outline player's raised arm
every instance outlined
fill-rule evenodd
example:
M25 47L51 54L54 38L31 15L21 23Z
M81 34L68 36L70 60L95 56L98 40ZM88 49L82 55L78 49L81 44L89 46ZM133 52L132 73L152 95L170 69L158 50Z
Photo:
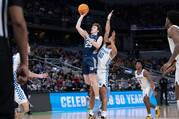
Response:
M77 30L81 36L85 39L86 38L88 34L87 33L84 29L81 28L81 23L83 19L86 14L83 14L82 16L81 14L77 22L76 27Z
M110 57L113 59L117 54L117 49L115 43L115 37L116 35L114 30L112 33L112 36L109 38L111 42L111 49L112 49L110 53Z
M108 42L109 41L108 37L109 39L110 27L110 21L113 13L113 9L108 15L105 27L105 31L104 38L104 42Z

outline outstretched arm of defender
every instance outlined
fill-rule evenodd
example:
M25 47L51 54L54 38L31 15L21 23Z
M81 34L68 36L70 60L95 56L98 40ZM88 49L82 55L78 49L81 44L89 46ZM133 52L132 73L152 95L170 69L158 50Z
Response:
M110 53L110 57L113 59L117 54L117 49L115 43L115 30L114 32L113 30L112 35L109 39L111 40L111 47L112 51Z
M47 78L48 76L48 74L47 73L39 74L29 71L29 77L30 79L35 78Z
M108 37L109 39L110 27L110 21L112 16L113 10L108 14L108 15L105 28L104 41L104 42L108 42L109 41Z
M80 16L77 22L76 27L77 30L81 36L85 39L86 37L86 31L81 28L81 23L83 19L86 14L84 14Z

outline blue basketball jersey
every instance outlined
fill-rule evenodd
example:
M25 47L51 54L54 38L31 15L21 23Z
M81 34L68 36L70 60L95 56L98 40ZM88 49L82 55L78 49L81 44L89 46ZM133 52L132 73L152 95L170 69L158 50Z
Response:
M93 56L91 55L97 54L96 48L92 45L88 39L85 39L84 42L83 55L83 56L87 57L85 56ZM95 41L97 41L98 37L98 35L90 35L89 37Z

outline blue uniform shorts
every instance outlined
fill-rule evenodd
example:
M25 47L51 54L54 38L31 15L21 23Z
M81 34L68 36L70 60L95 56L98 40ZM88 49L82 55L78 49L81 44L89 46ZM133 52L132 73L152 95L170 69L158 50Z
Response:
M97 56L95 55L93 56L88 56L83 58L82 69L82 73L85 75L93 73L97 73Z

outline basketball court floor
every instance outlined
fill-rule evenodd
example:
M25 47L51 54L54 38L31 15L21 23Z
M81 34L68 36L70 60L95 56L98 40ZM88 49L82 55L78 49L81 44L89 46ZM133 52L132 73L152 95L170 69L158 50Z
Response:
M114 109L110 109L108 112L108 119L145 119L146 113L146 109L143 107L139 107L135 108L126 108ZM26 114L24 119L87 119L87 115L86 112L72 112L68 113L54 112L41 112L39 113L33 113L33 115L29 116L27 115ZM167 106L162 106L161 109L161 117L158 119L179 119L179 112L177 112L177 108L176 105L171 105ZM154 111L152 111L153 116L154 115Z

